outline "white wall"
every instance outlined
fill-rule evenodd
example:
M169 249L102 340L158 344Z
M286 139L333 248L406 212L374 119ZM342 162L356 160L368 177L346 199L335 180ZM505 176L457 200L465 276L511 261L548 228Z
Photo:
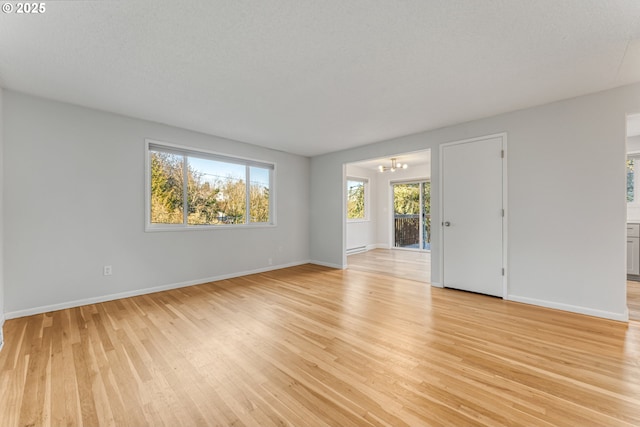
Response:
M163 125L33 97L5 90L4 97L5 212L5 306L7 318L72 305L75 301L84 302L143 292L148 288L200 282L213 278L237 275L252 271L307 262L309 258L309 158L298 156ZM144 232L144 146L145 138L163 141L276 163L276 193L277 227L165 232ZM113 276L102 276L103 265L113 265Z
M638 136L628 137L627 140L627 152L632 153L640 153L640 135L636 135Z
M508 299L621 320L628 318L626 305L625 234L626 204L625 197L625 117L627 113L640 111L640 83L611 90L453 126L311 158L311 258L326 265L343 266L342 252L343 234L341 207L342 164L422 149L431 148L432 176L432 222L439 225L439 144L502 132L508 133L508 227L509 239L507 273L509 282ZM441 276L440 268L441 250L439 246L440 227L433 227L432 280L438 284ZM589 208L584 210L582 201L589 201Z
M5 318L4 301L4 264L3 249L4 245L3 228L4 221L3 220L4 213L3 206L4 172L3 174L4 166L3 156L4 138L4 129L3 125L4 121L3 108L3 100L4 92L2 88L0 88L0 348L1 350L4 344L3 331L3 326Z
M392 173L388 173L380 174L377 181L377 192L379 201L377 209L378 215L378 219L376 231L379 245L386 248L391 248L393 244L393 239L392 235L393 231L393 212L391 207L392 199L391 182L414 180L430 180L430 165L413 165L405 170L398 170Z
M346 249L357 248L355 247L365 246L370 249L377 244L376 239L376 224L378 220L376 209L378 202L378 196L376 193L376 172L374 171L352 165L346 165L345 171L346 177L364 178L369 180L368 190L367 194L369 201L367 206L368 210L367 218L364 220L348 220L346 227Z

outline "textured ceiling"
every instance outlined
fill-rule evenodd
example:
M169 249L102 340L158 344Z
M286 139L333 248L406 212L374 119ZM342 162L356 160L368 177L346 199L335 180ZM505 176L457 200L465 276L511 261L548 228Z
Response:
M46 2L46 13L39 15L0 14L0 86L7 88L309 156L360 145L635 82L640 80L640 1L636 0L401 0L321 0L101 1L51 1Z

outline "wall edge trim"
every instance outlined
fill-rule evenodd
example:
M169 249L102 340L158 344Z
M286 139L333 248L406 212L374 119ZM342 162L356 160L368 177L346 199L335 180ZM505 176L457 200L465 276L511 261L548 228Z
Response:
M322 261L314 260L310 260L309 263L321 266L338 269L342 269L340 270L346 269L346 266L341 265L337 264L324 262Z
M537 306L565 311L602 318L624 322L629 322L629 313L626 307L623 313L612 312L586 307L579 306L557 302L526 297L510 294L505 300L528 304Z
M308 259L294 262L240 272L208 277L181 282L162 285L118 293L70 301L61 303L5 312L5 318L10 319L45 313L60 310L121 299L191 286L259 273L287 268L311 263Z
M4 345L4 338L3 329L6 318L5 317L1 312L0 315L0 350L1 352Z

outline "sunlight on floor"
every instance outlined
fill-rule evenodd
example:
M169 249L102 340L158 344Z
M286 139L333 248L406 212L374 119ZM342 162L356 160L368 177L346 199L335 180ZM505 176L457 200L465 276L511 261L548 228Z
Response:
M417 281L426 283L430 283L431 263L431 259L430 252L415 251L391 249L376 249L365 252L347 256L347 264L349 269L371 272Z

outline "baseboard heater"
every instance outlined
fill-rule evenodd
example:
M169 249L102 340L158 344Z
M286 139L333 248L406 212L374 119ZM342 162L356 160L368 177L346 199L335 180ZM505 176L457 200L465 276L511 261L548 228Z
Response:
M367 248L366 246L357 246L359 247L349 248L346 250L346 254L349 255L364 252L366 252Z

